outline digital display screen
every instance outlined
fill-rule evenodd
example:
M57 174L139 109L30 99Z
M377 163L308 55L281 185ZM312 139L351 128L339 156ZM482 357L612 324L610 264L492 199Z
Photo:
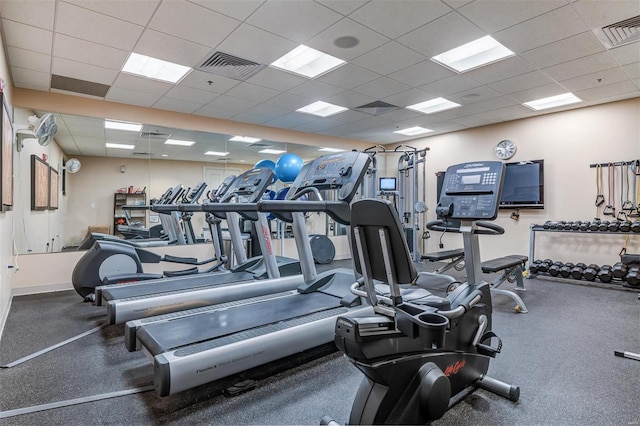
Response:
M466 176L462 176L462 183L467 185L472 184L479 184L481 179L481 175L470 175Z
M543 171L543 164L542 160L518 163L511 163L506 165L505 175L501 199L501 207L523 207L544 208L543 190L544 186Z
M382 191L395 191L397 190L396 183L396 178L394 177L381 177L379 180L379 189Z

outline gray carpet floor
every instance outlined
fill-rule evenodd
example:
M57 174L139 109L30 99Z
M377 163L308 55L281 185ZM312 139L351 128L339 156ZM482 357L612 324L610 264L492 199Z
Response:
M514 403L483 390L476 390L434 423L440 425L533 425L637 425L640 420L640 362L614 356L614 350L640 351L640 304L637 293L536 279L524 280L528 290L522 296L529 310L529 314L515 314L513 300L499 295L494 296L494 330L504 341L503 351L491 363L489 375L521 387L521 399ZM223 397L215 386L204 386L161 399L152 391L17 416L0 420L0 424L14 425L165 424L318 424L321 416L330 415L341 423L347 422L355 391L362 378L362 374L337 352L259 381L255 389L235 397ZM110 326L77 341L15 367L0 370L0 412L146 386L152 383L152 365L141 352L129 353L124 347L122 326ZM14 297L0 346L0 366L88 330L104 322L106 317L104 309L84 302L72 291ZM444 283L434 283L435 293L444 288ZM433 263L418 268L432 271ZM345 266L343 261L323 268ZM514 287L506 282L504 288Z

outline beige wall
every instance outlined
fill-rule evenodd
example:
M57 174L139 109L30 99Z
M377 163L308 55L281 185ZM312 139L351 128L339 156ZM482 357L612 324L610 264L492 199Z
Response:
M508 162L543 159L545 163L545 210L521 210L519 222L509 219L512 210L502 210L496 222L507 229L503 236L481 236L482 259L487 259L512 254L529 254L529 226L533 223L543 223L547 220L592 220L595 214L595 170L588 166L593 163L603 163L636 159L640 157L640 98L628 100L551 114L446 134L411 142L412 147L429 147L427 158L428 220L435 220L436 192L436 178L434 173L457 163L481 160L495 160L494 147L501 140L510 139L517 143L517 154ZM603 264L616 262L618 253L625 242L624 236L582 236L575 234L536 233L536 258L551 258L555 260ZM462 247L460 235L446 234L443 239L446 249ZM439 232L432 232L426 243L426 252L438 251ZM629 252L639 252L640 234L630 237ZM393 162L388 161L386 172L393 176ZM620 202L618 178L615 199L618 206ZM605 168L604 177L606 187L607 181Z

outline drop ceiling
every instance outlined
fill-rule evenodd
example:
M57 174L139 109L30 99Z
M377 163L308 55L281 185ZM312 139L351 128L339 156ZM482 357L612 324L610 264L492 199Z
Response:
M640 41L610 47L599 38L601 28L640 15L640 3L636 0L533 0L529 1L469 0L265 0L2 0L0 7L3 36L14 87L85 96L51 87L53 75L88 82L107 91L99 99L120 103L383 144L415 139L392 131L417 126L433 129L432 135L640 96ZM175 85L126 74L120 71L132 51L194 68L216 51L262 65L268 65L301 43L347 61L345 65L311 80L267 66L244 81L194 70ZM489 34L513 52L514 57L459 74L432 61L431 57L479 38ZM536 113L521 103L572 91L582 102ZM463 106L427 116L404 107L440 96ZM349 111L326 118L318 118L300 113L296 109L319 100L347 107ZM99 155L99 149L88 141L81 144L60 143L68 154ZM374 102L384 102L400 108L373 112L355 108ZM358 44L344 49L336 39L347 36L358 38Z

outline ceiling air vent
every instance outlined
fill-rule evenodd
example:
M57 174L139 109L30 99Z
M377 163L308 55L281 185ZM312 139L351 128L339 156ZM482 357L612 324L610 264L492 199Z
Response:
M358 111L374 115L379 115L400 109L400 107L381 101L374 101L374 102L354 108L357 112Z
M596 34L602 43L609 49L623 45L635 42L640 40L640 15L639 15L595 30Z
M153 153L145 152L134 152L133 151L132 156L144 157L146 158L150 157L153 157L154 155Z
M171 134L162 133L158 132L152 132L144 131L140 133L139 137L145 139L149 138L154 139L167 139L171 137Z
M266 67L265 65L214 50L214 52L197 65L195 68L208 73L219 75L237 80L244 81L251 77L262 69Z

